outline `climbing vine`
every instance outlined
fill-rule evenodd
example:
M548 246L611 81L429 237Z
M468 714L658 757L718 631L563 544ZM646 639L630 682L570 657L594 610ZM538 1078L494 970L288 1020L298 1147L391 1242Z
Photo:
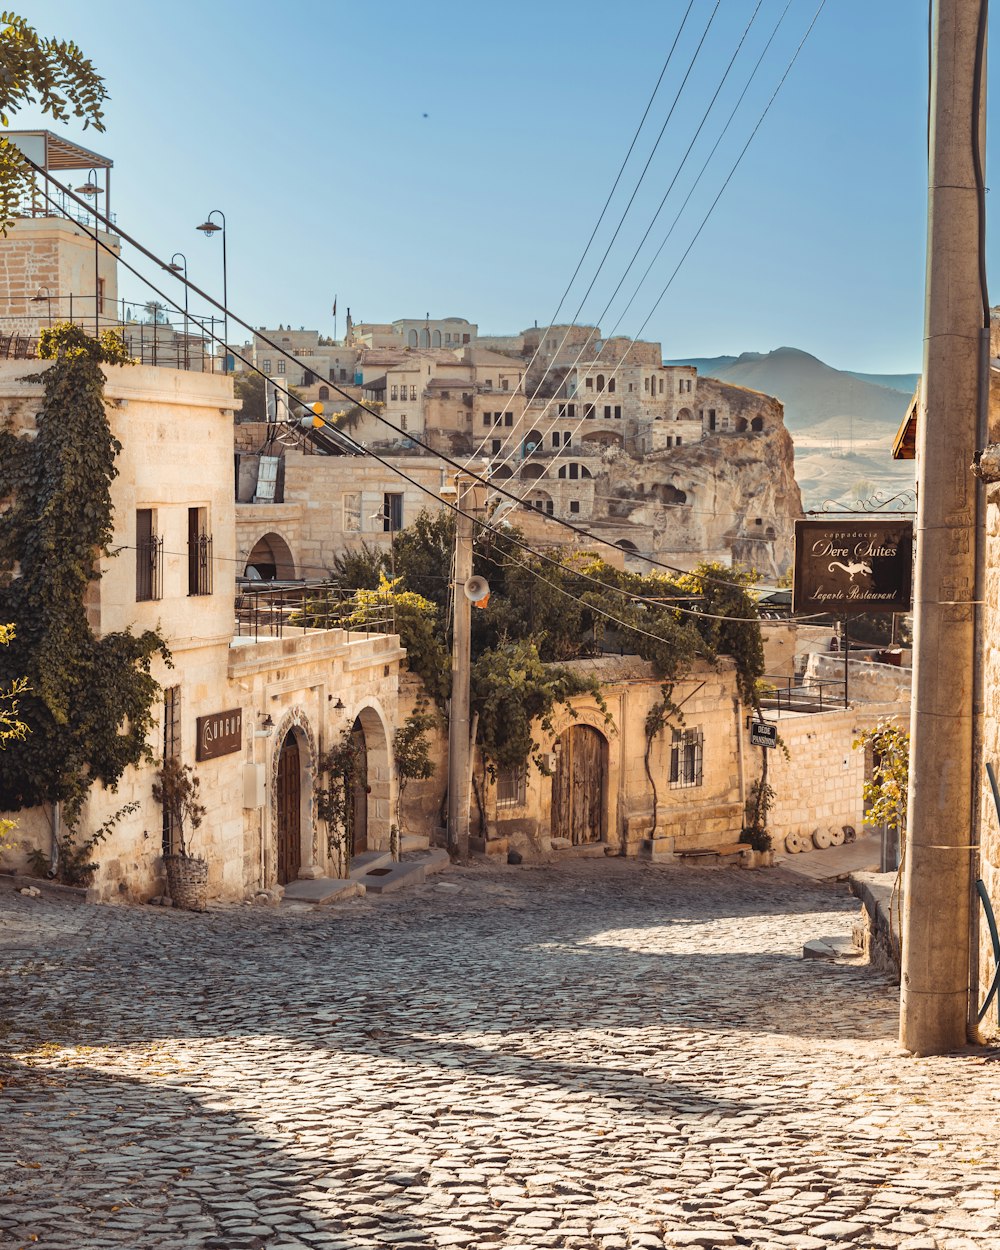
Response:
M17 810L45 803L66 803L66 823L72 826L91 785L97 780L113 790L127 767L151 758L147 740L159 687L151 673L151 660L158 654L169 664L169 651L156 631L95 634L87 616L93 583L100 579L99 558L108 553L113 531L111 487L121 446L112 433L105 409L103 364L130 364L121 340L109 330L96 341L75 324L63 323L41 333L38 355L53 362L44 373L30 377L43 387L43 400L35 421L35 436L0 430L0 496L10 499L10 506L0 517L0 619L15 625L11 644L0 651L0 689L19 677L27 680L20 710L32 733L7 745L0 782L0 810Z
M346 727L335 744L321 755L314 792L317 816L327 824L327 843L329 856L333 857L341 876L346 878L350 869L352 835L351 816L354 788L361 776L361 747L352 733L352 728Z

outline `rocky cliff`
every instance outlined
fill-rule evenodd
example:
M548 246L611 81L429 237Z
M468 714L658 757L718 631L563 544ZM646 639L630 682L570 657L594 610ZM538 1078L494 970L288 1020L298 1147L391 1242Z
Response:
M704 432L700 441L668 447L639 459L621 452L605 456L595 487L594 528L602 532L613 529L615 542L685 568L707 558L752 567L765 576L776 577L789 567L792 557L794 519L802 514L802 501L794 473L794 448L784 424L781 403L758 392L709 379L698 378L698 405L704 410L715 409L720 428Z

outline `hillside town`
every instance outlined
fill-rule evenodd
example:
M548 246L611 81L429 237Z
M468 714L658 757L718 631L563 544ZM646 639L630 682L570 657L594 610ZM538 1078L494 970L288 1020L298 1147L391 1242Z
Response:
M195 227L221 252L221 284L205 287L142 219L115 212L103 81L89 61L7 13L0 44L25 62L8 84L0 163L0 931L5 1010L0 1032L0 1103L11 1131L0 1149L0 1245L232 1250L476 1247L677 1250L684 1246L978 1250L1000 1244L992 1061L1000 1044L1000 649L1000 310L991 310L979 265L948 252L949 280L928 281L928 332L922 374L839 372L796 350L687 358L646 319L632 336L606 311L500 324L486 291L470 281L458 315L431 315L373 281L317 320L293 279L263 317L229 291L253 266L230 256L221 209ZM985 51L958 17L939 34L984 69ZM100 133L85 143L65 123L68 103ZM944 74L938 86L955 114L960 91Z

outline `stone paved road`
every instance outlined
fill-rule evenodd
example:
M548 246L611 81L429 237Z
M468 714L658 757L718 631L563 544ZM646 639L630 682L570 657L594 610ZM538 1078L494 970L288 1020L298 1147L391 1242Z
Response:
M4 1031L0 1100L0 1247L333 1250L499 1247L645 1248L734 1245L799 1250L900 1246L918 1250L1000 1248L1000 1065L989 1051L933 1060L900 1059L895 1043L896 990L867 968L801 961L804 940L849 931L856 906L842 891L772 874L668 868L610 859L544 869L462 869L412 892L317 910L224 909L197 916L150 908L98 908L0 893L0 1027Z

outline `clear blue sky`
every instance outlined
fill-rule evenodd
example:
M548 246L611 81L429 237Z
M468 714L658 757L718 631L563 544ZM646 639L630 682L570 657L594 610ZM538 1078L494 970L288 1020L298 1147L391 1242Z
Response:
M460 314L488 333L509 333L551 318L602 207L684 13L688 0L541 0L431 7L393 0L374 6L339 0L172 0L171 5L38 0L20 10L43 32L75 39L104 75L111 93L105 133L67 131L115 161L111 193L119 223L158 253L186 252L193 280L220 289L220 243L193 230L211 208L227 213L230 305L253 324L294 324L332 332L331 303L338 296L338 332L348 305L357 321ZM885 372L918 370L921 357L925 236L927 4L922 0L828 0L813 33L718 207L644 331L672 358L799 346L838 367ZM603 310L680 161L758 0L724 0L630 215L578 317L610 333L648 260L665 235L787 0L762 0L757 22L622 294ZM817 7L818 0L795 0L735 121L645 285L620 323L620 332L637 333L714 197ZM575 314L716 0L695 0L687 27L611 210L559 319ZM1000 252L991 248L994 302L1000 299ZM24 111L12 126L46 124ZM138 297L139 285L125 276L122 291Z

